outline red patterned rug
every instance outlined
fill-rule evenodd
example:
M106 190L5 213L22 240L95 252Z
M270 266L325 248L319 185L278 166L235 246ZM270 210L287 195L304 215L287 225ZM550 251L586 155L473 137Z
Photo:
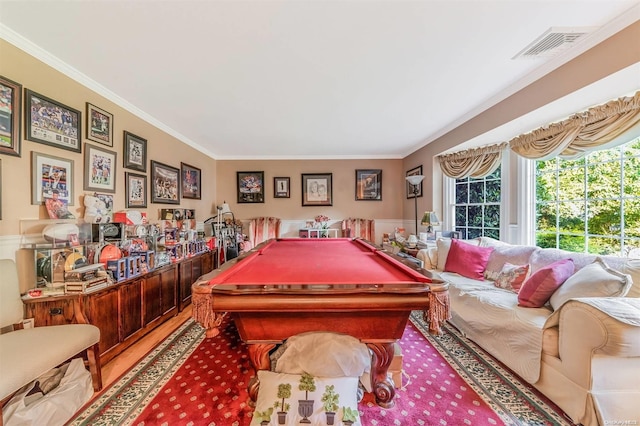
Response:
M205 339L203 328L189 319L137 365L86 406L70 421L69 425L186 425L241 426L249 425L254 410L248 405L247 385L253 374L245 345L240 341L232 321L225 322L224 332L214 338ZM359 404L362 425L523 425L572 425L547 400L451 327L445 327L445 335L435 338L427 333L428 328L418 313L414 313L400 342L404 357L403 367L405 380L401 389L397 389L395 408L383 409L376 405L371 394L367 394Z

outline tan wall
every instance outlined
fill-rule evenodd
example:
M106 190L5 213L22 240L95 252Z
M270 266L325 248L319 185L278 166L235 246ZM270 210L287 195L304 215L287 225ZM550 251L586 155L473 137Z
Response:
M183 143L5 41L0 39L0 74L34 91L82 112L83 142L86 134L86 101L114 114L114 148L96 144L117 153L115 210L125 209L125 171L138 172L123 168L123 131L126 130L148 140L147 158L179 168L181 161L202 169L202 200L182 200L179 207L196 209L197 219L203 221L215 214L215 206L226 200L231 206L237 218L246 219L258 216L275 216L287 220L308 220L322 213L334 220L355 216L394 220L402 217L402 202L405 197L402 164L402 160L252 161L216 161ZM83 154L25 140L25 132L22 128L22 157L2 156L2 219L0 223L0 236L17 235L24 231L20 226L28 221L48 218L43 205L31 205L31 151L74 160L74 176L73 180L74 202L70 209L78 218L83 216ZM326 173L333 173L333 207L301 207L301 173ZM265 204L237 204L236 171L265 171ZM383 169L383 201L355 201L355 169ZM273 179L276 175L291 177L291 199L273 199ZM173 205L152 204L148 192L148 209L143 209L151 222L157 219L159 209L177 207ZM146 176L150 179L150 170L148 164Z
M424 197L418 199L419 211L435 209L438 213L442 212L442 188L439 167L434 167L434 158L439 154L486 132L502 125L627 67L640 62L640 22L636 22L523 89L408 156L404 160L404 169L408 170L422 164L425 176ZM506 195L509 202L508 211L512 213L517 210L517 183L515 173L511 178L511 193ZM404 202L404 219L413 218L413 205L408 201ZM512 215L511 222L516 219ZM497 143L507 141L493 141ZM627 95L621 92L620 96Z
M218 160L217 165L217 201L220 205L224 200L229 204L236 217L245 219L261 216L273 216L289 220L312 220L316 215L323 214L335 220L351 217L386 219L396 219L402 217L402 202L405 194L397 188L403 189L403 173L401 160L368 160L323 160L239 161ZM302 206L301 173L332 173L333 189L333 206ZM237 203L237 190L236 175L237 171L264 171L265 181L265 203ZM355 173L356 169L382 169L382 201L355 201ZM273 177L290 177L291 185L291 198L273 198Z
M114 144L112 148L94 142L90 143L117 152L115 210L125 209L125 170L136 173L140 172L123 168L123 131L125 130L148 140L147 158L179 168L181 161L202 169L202 200L182 200L179 207L196 209L197 219L203 220L207 218L215 198L215 161L92 91L5 41L0 39L0 75L19 83L24 87L82 112L82 140L86 143L86 101L114 114ZM20 234L20 219L46 219L47 215L43 205L31 205L31 151L74 160L74 176L73 180L74 202L69 210L77 217L83 217L83 165L84 145L82 154L26 140L23 123L21 157L2 155L2 219L0 223L0 236ZM146 211L150 220L158 219L158 209L178 206L170 205L152 204L148 192L148 208L140 211ZM148 163L146 176L150 179L150 171Z

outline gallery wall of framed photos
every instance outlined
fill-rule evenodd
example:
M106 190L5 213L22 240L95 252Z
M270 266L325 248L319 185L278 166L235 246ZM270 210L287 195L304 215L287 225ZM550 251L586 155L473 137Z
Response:
M144 120L101 95L19 49L4 40L0 40L0 49L3 53L3 59L0 63L0 91L8 103L2 115L4 129L0 134L0 204L1 208L0 235L18 235L22 232L20 222L26 220L49 220L49 215L44 201L52 199L55 188L56 204L62 204L74 218L81 220L84 213L84 194L106 196L113 200L113 210L135 209L146 212L149 218L154 219L165 204L178 202L181 207L195 209L201 221L209 217L215 204L215 160ZM152 160L177 170L178 194L186 196L152 199L151 187L152 172L150 167ZM183 171L189 183L182 184ZM55 119L60 121L60 126L52 124Z
M226 201L239 219L267 216L301 220L324 214L336 220L357 213L363 217L397 218L402 216L402 191L393 188L403 188L404 170L402 160L290 160L246 161L214 160L100 95L0 39L0 47L8 60L0 62L0 88L16 95L11 98L17 104L12 110L13 133L0 144L2 194L0 198L1 214L0 235L19 235L21 218L46 219L48 214L42 199L42 190L56 180L69 212L79 219L83 216L83 195L94 193L113 201L113 210L134 209L147 212L148 218L156 218L160 209L173 205L197 210L197 220L204 220L213 215L216 206ZM319 179L330 179L332 184L331 197L317 205L303 205L303 174L319 175ZM26 108L28 90L31 107L37 103L58 111L67 118L66 135L51 133ZM256 195L239 192L238 172L261 172L250 176L252 186L258 177L261 186ZM364 183L367 177L377 177L380 187L357 195L357 179ZM151 192L156 183L170 187L176 184L179 189L170 196ZM23 66L34 71L27 74L21 72ZM152 162L162 168L154 171L151 166ZM238 204L238 193L246 201Z

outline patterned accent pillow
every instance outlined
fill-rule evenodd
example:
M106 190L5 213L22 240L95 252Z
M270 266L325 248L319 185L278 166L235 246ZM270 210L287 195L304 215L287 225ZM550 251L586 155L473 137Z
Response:
M529 269L529 265L514 265L509 263L505 263L500 273L497 273L494 279L494 286L518 293L527 276Z
M298 409L299 401L306 399L306 392L298 389L302 375L279 373L263 370L258 370L257 375L260 385L253 418L250 425L255 426L261 425L261 421L254 414L259 413L268 413L269 409L274 408L271 412L269 425L283 424L289 426L298 426L302 418ZM315 392L308 392L308 398L314 402L311 414L307 417L312 425L326 424L326 414L323 408L322 396L328 386L333 386L333 390L338 396L337 409L334 424L341 425L343 407L348 407L355 411L357 417L353 425L361 426L357 405L358 383L358 377L350 377L330 378L314 377ZM278 389L280 385L289 385L290 396L283 399L288 408L285 423L279 423L277 413L281 409L273 407L277 403L282 404L282 398L278 398Z

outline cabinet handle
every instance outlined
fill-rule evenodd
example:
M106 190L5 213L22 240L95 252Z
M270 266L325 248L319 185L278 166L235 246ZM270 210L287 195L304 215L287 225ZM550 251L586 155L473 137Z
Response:
M50 315L54 316L57 315L62 315L63 313L63 308L59 308L59 307L57 308L50 308L49 313L50 311Z

